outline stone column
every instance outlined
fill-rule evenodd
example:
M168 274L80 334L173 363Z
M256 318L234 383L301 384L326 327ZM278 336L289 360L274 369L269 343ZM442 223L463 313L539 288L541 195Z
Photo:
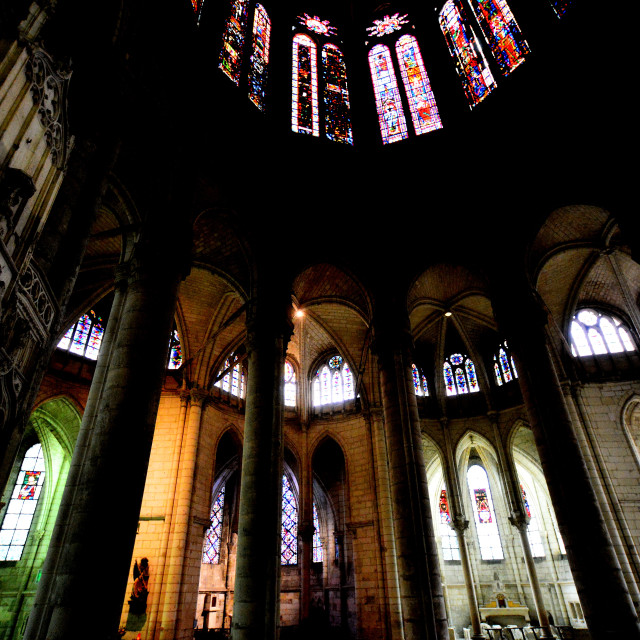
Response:
M160 394L166 370L169 337L173 322L178 285L183 275L184 262L166 259L157 242L153 242L155 252L149 244L140 245L130 267L120 313L108 323L105 340L108 348L99 355L98 368L105 366L104 372L96 374L83 420L69 475L35 601L24 637L28 639L68 640L90 633L95 639L111 638L118 627L135 539Z
M446 447L444 465L448 500L451 517L451 526L456 533L460 553L460 557L468 603L473 640L482 640L486 637L482 634L480 617L475 586L473 579L466 538L466 531L470 523L465 517L461 496L459 478L446 418L442 418L441 423Z
M532 295L512 286L509 300L494 300L494 310L516 359L520 384L543 469L565 545L569 562L585 616L593 640L634 639L640 638L640 625L602 515L570 417L546 339L546 315Z
M247 312L247 329L248 375L239 510L237 558L232 629L233 640L274 640L277 636L279 619L281 508L283 461L283 370L286 347L292 326L288 314L290 305L285 296L270 295L269 291L262 291L250 301Z
M397 301L381 300L374 319L375 342L374 349L378 358L386 436L388 444L389 467L398 570L398 576L405 640L446 640L448 631L440 571L426 480L419 416L412 379L410 350L411 340L407 311Z
M308 451L308 431L305 427L304 437L305 445L305 461L301 472L300 521L298 528L300 545L301 585L300 619L303 623L308 620L310 612L311 592L311 572L313 557L313 537L314 533L313 514L313 477L312 462L309 458Z

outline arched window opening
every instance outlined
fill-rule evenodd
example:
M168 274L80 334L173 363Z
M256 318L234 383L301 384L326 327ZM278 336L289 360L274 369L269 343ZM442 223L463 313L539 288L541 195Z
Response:
M412 34L400 34L394 43L398 67L401 75L413 126L417 136L443 127L417 40ZM398 87L397 77L389 47L384 44L377 44L370 49L368 58L383 145L408 138L408 134L401 94ZM401 31L410 24L406 15L395 14L392 16L386 15L382 20L374 20L373 26L366 28L370 35L377 37L386 37L390 43L394 40L387 37Z
M249 0L232 0L231 5L230 14L226 22L223 34L222 46L219 58L219 67L237 86L239 83L242 66L243 54L248 15L248 10Z
M479 386L475 369L473 362L469 357L459 353L453 353L445 361L443 365L443 371L445 382L447 396L461 395L471 393L479 392Z
M490 488L488 476L484 468L477 464L471 464L467 472L467 480L481 555L482 560L499 560L504 559L504 555L494 509Z
M0 531L0 561L17 561L21 558L36 510L45 477L44 455L41 444L37 443L29 448L25 454L10 498L7 507Z
M383 143L387 144L406 139L408 135L404 112L389 49L385 45L379 44L371 49L368 56L375 97L380 129Z
M415 394L419 397L425 397L429 396L429 394L426 376L420 372L415 364L412 364L412 374Z
M252 46L252 51L250 59L250 65L248 81L249 83L249 99L263 112L265 108L265 103L270 41L271 22L265 8L260 4L256 4L254 15Z
M222 368L219 370L217 378L214 385L219 388L224 392L228 393L233 396L244 398L246 387L245 373L243 369L238 354L232 353L225 361Z
M469 22L462 4L454 0L448 0L443 7L439 15L439 22L451 55L454 59L456 64L456 70L461 80L470 109L474 107L487 97L497 86L481 47L479 40Z
M320 533L320 525L319 520L318 513L315 501L313 503L313 524L314 528L313 539L313 563L323 563L323 551L321 538Z
M428 76L423 62L418 42L414 36L405 34L396 41L396 53L398 60L414 128L416 135L421 135L443 127Z
M296 407L296 395L297 391L296 374L294 367L289 360L285 360L284 369L284 402L285 406L292 407Z
M584 308L577 312L571 323L570 338L572 354L576 357L611 354L636 351L636 347L629 331L624 325L620 319L610 314L606 315L592 308Z
M298 550L298 510L297 501L287 474L282 475L282 517L281 540L281 565L293 565L297 564Z
M460 553L458 537L450 525L452 521L449 509L449 504L446 489L442 489L440 494L439 505L440 522L439 527L441 539L442 554L444 560L456 561L460 561Z
M202 560L202 564L219 564L220 560L220 549L222 530L225 493L225 486L223 485L218 492L212 504L210 515L210 520L211 524L205 535Z
M311 34L297 33L293 39L292 80L292 131L320 137L320 110L322 106L323 113L322 121L326 137L331 140L353 145L353 137L350 116L350 106L346 65L343 53L335 43L329 42L322 45L320 60L322 64L322 72L318 72L318 54L319 44L314 38L335 38L338 30L327 21L304 14L298 17L300 25L306 28ZM323 98L321 106L319 100L320 94ZM319 85L322 78L322 89Z
M60 341L57 346L58 349L67 350L72 353L91 360L97 360L104 333L104 328L102 319L92 309L89 312L80 317L76 323L69 328Z
M179 369L182 364L182 353L179 335L177 329L174 328L171 334L170 340L169 351L168 369L174 370Z
M533 557L544 557L545 553L541 535L540 524L535 512L532 508L523 485L520 485L524 505L526 513L530 520L527 528L527 532L529 543Z
M312 384L312 396L313 406L319 406L345 402L355 398L355 392L353 376L347 362L339 355L333 355L324 363L318 368Z
M511 354L506 341L505 341L500 345L496 354L494 354L493 361L494 372L497 384L501 386L518 378L518 375L513 358Z
M509 6L505 0L469 0L484 36L503 75L507 76L523 62L530 49L522 34Z

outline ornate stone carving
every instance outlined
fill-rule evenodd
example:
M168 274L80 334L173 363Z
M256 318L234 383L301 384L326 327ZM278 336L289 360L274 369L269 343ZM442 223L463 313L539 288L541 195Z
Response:
M35 192L35 187L31 178L22 171L11 167L8 167L0 172L0 239L4 239L6 244L9 237L12 233L28 200Z
M33 48L26 69L26 75L31 84L31 92L34 103L38 108L38 115L41 123L45 130L46 141L50 149L53 162L58 168L64 168L72 143L69 133L67 97L71 71L63 65L56 63L50 55L40 48Z
M39 333L44 337L46 337L52 325L56 312L56 307L45 283L39 272L32 263L29 263L20 277L20 296L27 304L31 315L35 314L38 324L41 325Z

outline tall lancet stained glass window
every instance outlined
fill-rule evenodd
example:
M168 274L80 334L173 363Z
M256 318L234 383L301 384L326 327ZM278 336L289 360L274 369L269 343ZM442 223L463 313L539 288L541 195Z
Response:
M41 444L37 443L28 449L23 459L12 493L10 497L0 531L0 561L17 561L21 558L35 513L45 477L44 457Z
M629 331L624 325L620 319L613 315L605 314L590 308L583 308L574 315L571 325L570 335L572 355L580 357L628 352L635 351L636 347Z
M456 534L450 525L452 521L450 512L446 489L442 489L440 494L439 505L440 524L439 528L441 539L442 554L444 560L460 560L460 552L458 539Z
M373 86L380 129L383 143L388 144L408 138L407 126L399 90L389 48L382 44L377 44L370 50L368 57Z
M447 358L443 365L443 373L445 382L446 392L448 396L459 395L478 392L479 386L474 364L470 358L460 353L454 353Z
M443 7L439 15L439 23L451 55L455 59L456 70L461 80L468 103L471 109L486 98L497 85L473 29L469 23L462 5L456 0L448 0Z
M242 65L243 52L246 34L248 10L249 0L232 0L231 5L230 14L226 22L223 34L222 46L219 58L219 67L237 86L239 83Z
M412 364L412 375L414 387L415 394L419 397L425 397L429 395L427 380L425 375L421 373L415 364Z
M170 336L169 354L168 369L179 369L182 364L182 353L179 335L177 330L175 328Z
M289 360L285 360L284 369L284 402L285 406L292 407L296 407L296 393L297 389L295 368L294 367Z
M293 565L297 564L298 524L298 512L297 501L286 473L282 477L282 518L281 541L281 565Z
M79 318L77 322L71 327L67 331L56 347L62 350L67 350L71 353L93 360L97 360L104 333L104 328L102 319L92 310Z
M313 524L314 528L313 539L313 563L321 563L323 560L323 551L320 533L320 525L319 520L318 513L315 501L313 503Z
M405 34L397 40L395 47L413 124L416 135L424 134L443 127L439 114L417 41L412 35Z
M330 140L349 144L353 144L353 137L350 116L350 111L349 93L347 83L347 73L344 57L341 51L336 45L330 43L323 46L322 53L324 92L324 120L326 137Z
M249 83L249 99L263 112L265 108L265 101L269 54L271 23L268 15L262 4L256 4L254 15L253 31L252 36L252 51L250 59L250 65L248 81Z
M292 78L292 131L300 133L305 133L315 136L319 136L319 116L317 62L317 47L314 41L307 35L298 33L293 37Z
M504 557L498 526L496 520L490 488L488 476L484 468L476 464L470 466L467 473L467 480L475 521L478 540L482 559L487 560L503 559Z
M218 373L218 378L213 385L232 395L237 397L244 398L245 390L245 375L241 363L235 354L231 354L225 361L222 367Z
M469 0L483 33L501 72L506 76L524 62L526 56L530 51L529 45L524 38L509 6L505 0Z
M520 485L524 507L525 507L526 515L530 518L527 530L528 540L533 557L544 557L545 555L544 548L540 531L540 527L538 519L528 499L527 494L523 485Z
M210 519L211 524L205 535L202 562L204 564L218 564L220 561L220 549L222 530L225 493L225 488L224 484L218 492L211 508Z

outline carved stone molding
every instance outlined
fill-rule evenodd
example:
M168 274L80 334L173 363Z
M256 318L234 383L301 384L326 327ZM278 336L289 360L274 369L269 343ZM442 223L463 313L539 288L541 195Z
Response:
M41 123L45 130L46 143L49 147L54 165L61 169L65 167L72 143L68 125L68 89L71 75L71 71L62 65L55 62L51 56L41 48L33 47L26 69L26 75L31 84L31 92L34 103L38 108L38 115Z
M36 321L41 336L46 339L50 330L56 314L57 306L54 301L43 278L33 264L29 262L20 277L20 287L19 291L21 300L29 308L29 316Z

